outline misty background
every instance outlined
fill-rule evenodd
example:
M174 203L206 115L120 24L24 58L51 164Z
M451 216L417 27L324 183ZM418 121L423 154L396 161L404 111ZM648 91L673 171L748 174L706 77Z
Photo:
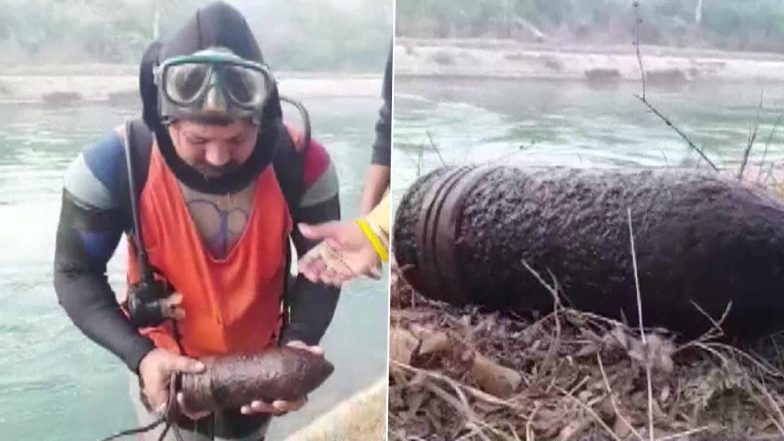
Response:
M567 44L627 44L635 40L635 16L631 0L397 0L396 35L423 38L510 38L525 42ZM642 0L638 11L644 23L640 38L643 44L701 48L711 48L738 51L763 51L784 52L784 9L781 0Z
M7 65L101 63L136 64L155 34L156 24L161 37L175 29L198 7L210 2L203 0L4 0L0 12L0 51ZM261 45L266 61L276 70L365 72L382 73L391 37L392 1L364 0L296 0L278 1L234 0L226 2L236 7L245 15Z

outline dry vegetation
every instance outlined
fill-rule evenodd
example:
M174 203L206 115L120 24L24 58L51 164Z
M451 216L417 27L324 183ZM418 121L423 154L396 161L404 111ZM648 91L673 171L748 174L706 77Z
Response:
M395 274L393 278L390 361L389 440L661 440L784 439L784 378L776 338L768 339L756 348L767 352L767 358L750 348L740 349L721 341L720 318L714 318L715 327L695 341L677 343L662 330L636 330L616 321L566 308L556 301L554 311L542 317L522 317L470 308L458 308L424 299Z

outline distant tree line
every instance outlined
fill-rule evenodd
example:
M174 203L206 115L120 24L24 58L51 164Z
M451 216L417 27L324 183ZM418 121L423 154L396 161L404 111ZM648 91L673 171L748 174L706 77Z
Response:
M635 14L631 0L397 0L397 34L403 36L435 38L479 37L508 38L538 42L604 44L628 43L634 38ZM640 0L639 13L644 22L641 37L643 43L675 46L716 48L731 50L784 52L784 0Z
M157 28L163 36L180 24L199 6L209 2L205 0L4 0L0 12L0 52L8 63L80 63L84 62L137 63L146 47L153 39ZM357 0L350 10L336 8L330 0L228 0L244 13L260 42L266 59L278 70L332 71L336 70L382 72L392 34L392 0Z

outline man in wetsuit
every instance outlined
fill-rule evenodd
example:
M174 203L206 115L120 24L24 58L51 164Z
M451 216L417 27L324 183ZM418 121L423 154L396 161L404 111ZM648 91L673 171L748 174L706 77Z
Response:
M230 6L217 2L198 11L167 41L151 45L141 62L140 79L144 121L115 130L79 155L66 174L55 256L55 288L61 305L84 334L122 359L132 372L132 391L141 423L153 422L169 401L168 388L172 373L202 371L201 356L255 352L274 344L298 346L321 354L317 345L334 315L339 290L298 277L292 284L287 283L290 237L300 256L314 245L291 226L298 222L317 223L339 219L338 185L335 169L322 145L284 125L276 83L244 18ZM262 439L271 416L300 408L306 397L294 402L257 402L207 415L191 413L181 405L175 424L184 439ZM128 234L128 296L119 305L106 277L106 266L124 232ZM158 297L139 294L166 291ZM128 171L126 153L132 160L132 170Z

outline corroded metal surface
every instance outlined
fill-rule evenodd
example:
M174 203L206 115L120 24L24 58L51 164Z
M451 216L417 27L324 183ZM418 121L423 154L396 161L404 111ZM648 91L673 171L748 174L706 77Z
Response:
M329 377L333 370L333 365L320 356L301 349L282 347L274 347L256 354L249 355L206 358L201 360L206 366L206 372L199 374L182 374L181 386L186 407L191 411L212 410L227 408L238 408L256 399L271 403L276 400L294 401L301 398L319 386Z
M439 169L415 182L401 201L395 224L395 256L405 278L424 295L458 304L470 303L520 311L552 309L553 298L523 264L524 260L549 282L556 278L570 306L636 323L637 305L626 209L631 209L645 325L662 326L688 337L705 332L712 324L692 303L696 303L716 319L732 301L732 307L723 328L731 336L752 337L784 328L784 204L765 191L714 173L677 169L594 170L559 168L516 168L497 165Z

